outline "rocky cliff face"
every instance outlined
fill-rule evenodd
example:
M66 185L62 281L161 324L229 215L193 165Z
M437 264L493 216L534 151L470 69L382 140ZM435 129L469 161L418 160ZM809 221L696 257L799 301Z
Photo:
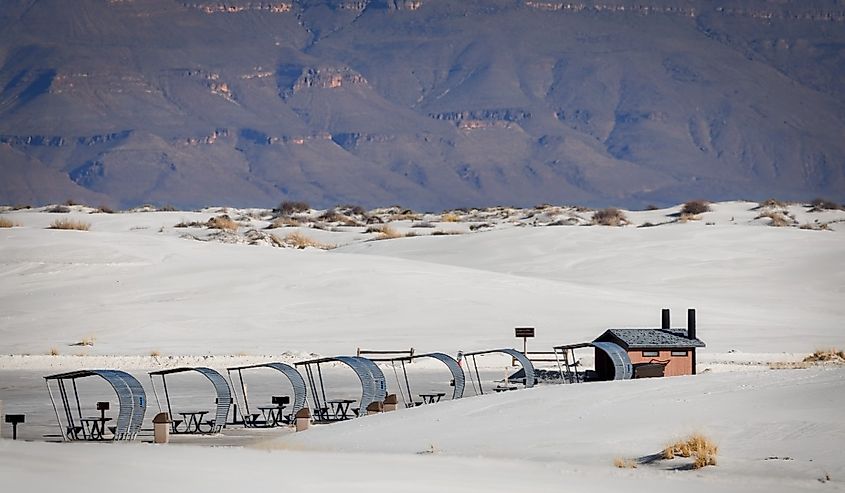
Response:
M818 195L845 200L845 7L840 0L634 1L565 2L530 0L323 0L192 2L169 0L81 0L77 2L9 0L0 13L0 161L11 178L0 182L0 202L40 202L76 199L128 206L151 201L189 207L223 202L234 205L273 205L284 199L305 199L318 206L352 202L368 206L396 203L426 209L499 203L577 202L589 205L665 203L692 198L805 198Z

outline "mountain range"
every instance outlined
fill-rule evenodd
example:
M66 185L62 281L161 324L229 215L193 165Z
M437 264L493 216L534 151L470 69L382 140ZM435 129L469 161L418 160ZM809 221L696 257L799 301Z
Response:
M454 0L287 0L283 1L125 0L5 0L0 17L0 203L43 203L70 200L121 207L148 203L188 208L208 205L273 206L284 200L304 200L317 207L351 203L368 207L395 204L426 210L498 204L525 206L546 202L633 207L670 204L689 199L807 199L819 196L845 201L845 2L838 0L606 0L594 1Z

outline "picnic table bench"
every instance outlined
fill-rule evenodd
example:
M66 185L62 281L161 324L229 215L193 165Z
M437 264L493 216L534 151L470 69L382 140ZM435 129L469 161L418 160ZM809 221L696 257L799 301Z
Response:
M173 420L173 433L180 433L190 434L195 433L205 433L200 427L204 424L208 425L210 432L211 422L204 422L203 418L209 411L186 411L177 413L184 418L181 420ZM185 426L183 430L178 430L178 425L184 423Z
M445 393L439 392L431 393L419 394L423 404L430 404L438 402L445 396Z

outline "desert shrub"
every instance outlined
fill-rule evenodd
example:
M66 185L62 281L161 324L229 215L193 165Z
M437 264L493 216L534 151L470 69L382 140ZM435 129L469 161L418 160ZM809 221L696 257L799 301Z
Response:
M113 209L107 206L103 205L102 205L98 207L96 211L93 212L98 213L112 214L115 213Z
M218 229L231 232L236 232L239 226L238 223L234 221L226 215L223 215L210 218L206 224L209 229Z
M150 357L157 358L161 356L161 355L160 351L156 350L152 350L149 355Z
M803 230L830 231L829 223L822 223L816 222L814 223L805 223L800 225L799 228Z
M47 208L49 209L44 210L49 213L68 213L70 212L70 208L66 206L62 205L55 205L51 207Z
M387 218L388 221L416 221L421 219L421 215L417 213L410 211L406 211L398 213L389 215Z
M272 221L267 227L267 229L275 229L285 227L294 227L302 225L299 220L286 216L280 216Z
M777 227L783 227L792 224L792 221L785 215L781 212L766 211L759 215L756 219L766 218L770 219L770 226Z
M318 219L328 222L342 222L347 219L344 215L338 212L334 209L330 209L320 215Z
M487 228L492 228L493 226L492 224L488 223L482 223L478 224L473 224L469 226L470 231L476 231Z
M202 227L206 225L206 223L195 221L186 222L184 220L180 222L174 225L174 229L175 228Z
M803 359L803 362L808 363L825 362L829 362L845 364L845 351L839 350L835 348L827 348L823 349L818 349L812 354Z
M693 456L694 460L692 467L696 469L711 465L717 465L717 460L718 446L704 435L696 433L684 440L677 441L668 445L664 450L662 454L664 459L672 459L678 456L688 458Z
M334 245L323 244L299 232L287 234L282 241L287 246L302 249L310 247L326 250L334 248Z
M655 205L653 204L649 204L647 205L646 205L644 210L648 211L652 211L660 209Z
M177 208L172 205L168 204L165 205L157 208L157 211L162 212L172 212L177 211Z
M353 219L341 213L335 209L331 209L320 215L319 219L327 222L338 223L349 226L357 226L360 224Z
M90 227L90 224L82 221L70 219L59 219L52 222L48 229L71 230L88 231Z
M444 213L441 217L441 221L444 222L459 222L461 217L454 213Z
M9 219L2 217L0 217L0 228L11 228L19 225L18 223Z
M463 234L461 231L451 230L438 230L431 233L432 237L433 236L458 235Z
M595 212L592 217L592 224L596 224L608 226L621 226L628 223L628 220L624 212L616 208L607 208Z
M51 347L49 351L49 355L54 356L58 356L60 353L57 347Z
M308 211L311 207L306 202L300 201L283 201L276 210L279 214L284 215L290 215L296 213L300 213Z
M684 203L681 210L681 214L695 215L710 211L710 207L708 202L703 200L692 200Z
M345 214L350 215L367 216L367 211L362 207L358 205L353 205L348 204L342 205L337 207L336 209Z
M646 222L638 226L640 228L645 228L657 226L653 223L650 222Z
M73 199L69 199L65 201L65 205L68 206L72 206L81 205L81 204Z
M840 205L830 200L822 198L814 198L810 203L814 211L827 210L835 210L840 209Z
M788 205L786 203L772 198L770 198L758 203L758 208L784 208Z
M411 231L406 233L405 232L404 236L409 238L411 237L415 237L419 236L417 232Z

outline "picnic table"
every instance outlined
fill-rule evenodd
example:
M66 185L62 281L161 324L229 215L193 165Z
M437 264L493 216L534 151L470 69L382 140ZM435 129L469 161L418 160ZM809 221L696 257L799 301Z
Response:
M185 427L184 431L180 432L175 428L178 423L174 422L174 433L202 433L201 426L204 415L208 414L208 411L186 411L177 413L182 416Z
M445 396L446 393L438 392L436 393L429 393L419 394L421 399L424 404L430 404L438 402Z
M357 402L353 399L335 399L326 401L332 408L332 413L335 419L339 420L343 420L350 419L349 413L350 407L352 403Z
M81 418L80 422L82 426L82 430L83 438L87 440L104 440L106 422L111 420L112 418L101 416L96 416L94 417Z
M266 427L275 427L284 422L284 418L283 413L284 405L272 405L268 406L260 406L258 407L264 420Z

